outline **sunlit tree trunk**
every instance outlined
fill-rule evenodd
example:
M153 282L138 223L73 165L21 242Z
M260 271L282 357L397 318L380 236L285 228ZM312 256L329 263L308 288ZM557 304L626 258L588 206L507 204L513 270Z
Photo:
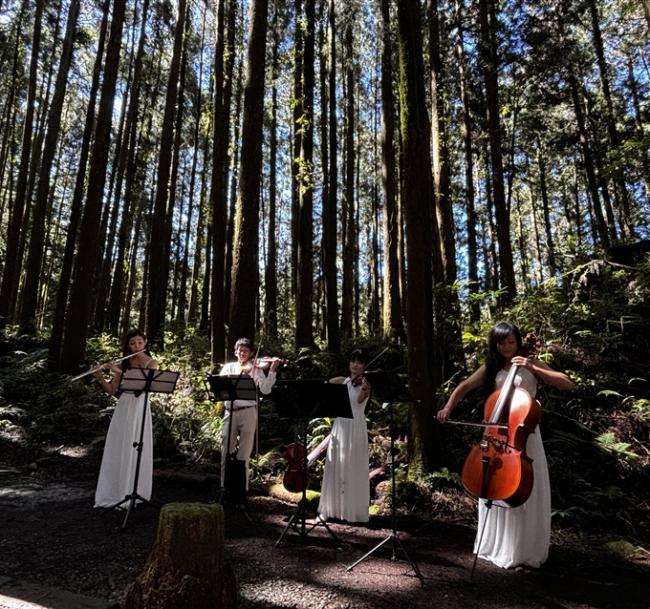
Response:
M303 6L302 0L294 0L294 12L295 24L294 39L293 94L292 127L291 174L292 194L291 203L291 287L292 295L296 294L298 266L299 220L300 192L300 154L302 147L301 141L303 128L300 122L303 112L302 106L303 102L303 57L304 35L302 22Z
M402 141L403 145L403 198L406 226L406 242L408 259L406 304L407 320L409 383L415 402L411 407L411 427L408 446L410 476L417 476L433 467L435 461L434 400L435 390L432 374L435 364L433 357L432 265L431 238L433 186L430 150L430 129L427 112L422 55L422 34L418 0L406 0L398 4L399 46L399 81Z
M383 250L383 334L386 339L405 338L399 285L398 212L397 197L395 143L394 144L395 122L393 87L393 46L391 33L390 6L389 0L380 0L382 49L381 54L382 73L381 78L381 102L382 106L381 137L383 209L382 228L384 245Z
M353 34L352 30L353 10L349 9L344 37L345 53L345 91L346 95L345 116L345 165L343 223L342 229L343 239L343 263L341 297L342 301L341 310L341 332L344 337L352 337L353 325L354 287L355 267L356 261L354 256L356 239L355 220L355 138L355 87Z
M337 269L336 263L337 255L337 197L338 191L337 142L336 89L336 5L335 0L329 0L328 11L328 29L327 96L327 109L322 112L326 117L328 127L327 150L328 171L327 176L327 192L323 191L323 268L327 314L326 322L328 351L336 353L340 352L339 319Z
M257 259L258 255L259 199L261 180L265 59L268 0L252 0L250 11L250 33L248 45L244 98L240 183L236 214L233 252L232 295L230 318L229 347L233 346L238 337L247 336L253 338L255 331L255 316L259 283Z
M278 94L279 62L278 49L280 42L278 19L278 7L276 1L273 11L272 31L271 82L272 87L269 132L269 194L267 252L265 274L265 330L270 338L277 339L278 333L277 298L277 203L277 151L278 145L277 136Z
M302 115L301 119L302 131L300 155L298 229L296 303L296 344L297 348L313 346L312 326L313 322L312 306L313 290L313 195L314 184L313 149L314 123L314 93L315 75L314 70L315 48L315 0L305 0L303 55Z

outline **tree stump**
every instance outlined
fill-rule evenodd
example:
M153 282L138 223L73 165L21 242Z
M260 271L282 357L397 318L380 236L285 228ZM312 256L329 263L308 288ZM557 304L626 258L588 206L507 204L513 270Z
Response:
M156 541L143 571L129 588L124 603L124 609L235 609L237 605L237 591L235 578L230 564L224 560L223 547L224 512L220 505L193 503L169 503L161 509Z

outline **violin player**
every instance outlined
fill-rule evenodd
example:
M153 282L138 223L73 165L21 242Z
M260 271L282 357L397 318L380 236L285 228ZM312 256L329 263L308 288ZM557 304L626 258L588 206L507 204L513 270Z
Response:
M225 402L225 410L221 433L221 484L223 488L225 481L226 461L229 456L233 456L238 460L245 462L245 489L248 490L249 478L248 468L250 456L253 448L258 416L256 400L235 400ZM251 377L259 391L263 394L270 394L276 379L276 371L282 361L278 358L264 358L263 362L258 361L254 356L254 346L252 340L245 338L240 338L235 342L234 353L237 361L225 363L219 373L221 375L238 375Z
M547 559L550 542L551 510L551 494L548 467L539 427L538 425L526 440L526 454L532 459L533 475L533 486L529 498L519 507L497 507L491 510L484 499L478 500L478 525L474 551L479 557L504 568L523 566L539 568ZM521 333L515 325L507 322L498 322L489 333L486 363L456 387L449 397L445 405L437 414L438 421L445 424L454 409L471 390L482 388L487 397L494 389L502 386L512 365L518 366L514 380L514 385L525 390L534 399L539 381L561 390L573 390L573 383L565 373L552 369L544 362L524 356Z
M370 386L363 374L367 361L363 352L357 349L351 352L348 359L349 376L334 377L328 382L347 385L353 418L337 417L333 424L327 451L318 513L322 519L335 518L351 522L368 522L369 518L368 434L365 413L365 408L370 395Z

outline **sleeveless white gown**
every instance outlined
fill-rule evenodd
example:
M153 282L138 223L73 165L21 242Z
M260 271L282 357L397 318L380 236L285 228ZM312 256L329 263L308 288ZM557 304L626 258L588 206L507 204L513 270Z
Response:
M318 512L323 519L332 517L351 522L369 522L369 491L368 436L365 414L367 399L361 403L356 402L362 386L352 386L348 378L346 382L353 414L353 419L337 417L333 424L328 447Z
M524 504L515 508L501 507L494 505L489 511L485 506L485 500L479 500L478 517L478 526L474 549L482 559L488 560L501 567L508 568L524 565L537 568L546 561L550 544L551 512L551 495L547 461L538 425L533 434L529 435L526 446L527 455L533 460L534 485L530 496ZM533 398L536 393L537 385L535 376L526 369L520 368L515 378L515 385L525 389ZM507 375L507 371L501 370L496 375L496 387L501 387ZM479 538L486 518L485 530L479 547Z
M133 393L123 392L119 398L112 417L106 439L95 496L94 507L110 507L121 501L133 491L137 453L133 443L139 441L145 394L136 397ZM146 412L142 455L139 474L137 492L143 498L149 500L152 494L153 446L151 410L148 404Z

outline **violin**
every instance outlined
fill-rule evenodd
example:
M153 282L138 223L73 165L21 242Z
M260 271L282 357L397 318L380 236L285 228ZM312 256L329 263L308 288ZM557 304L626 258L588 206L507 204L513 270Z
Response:
M526 453L526 444L529 434L533 432L541 419L541 406L525 389L513 386L516 374L520 366L512 365L503 386L495 391L489 396L484 405L485 425L481 441L474 445L466 459L462 472L462 481L466 490L478 498L503 501L511 507L522 505L529 497L534 484L532 462Z
M268 357L255 358L250 360L246 362L243 368L244 372L251 373L249 372L254 368L266 371L270 369L274 362L279 362L279 365L284 366L288 365L288 361L278 357L266 356Z

